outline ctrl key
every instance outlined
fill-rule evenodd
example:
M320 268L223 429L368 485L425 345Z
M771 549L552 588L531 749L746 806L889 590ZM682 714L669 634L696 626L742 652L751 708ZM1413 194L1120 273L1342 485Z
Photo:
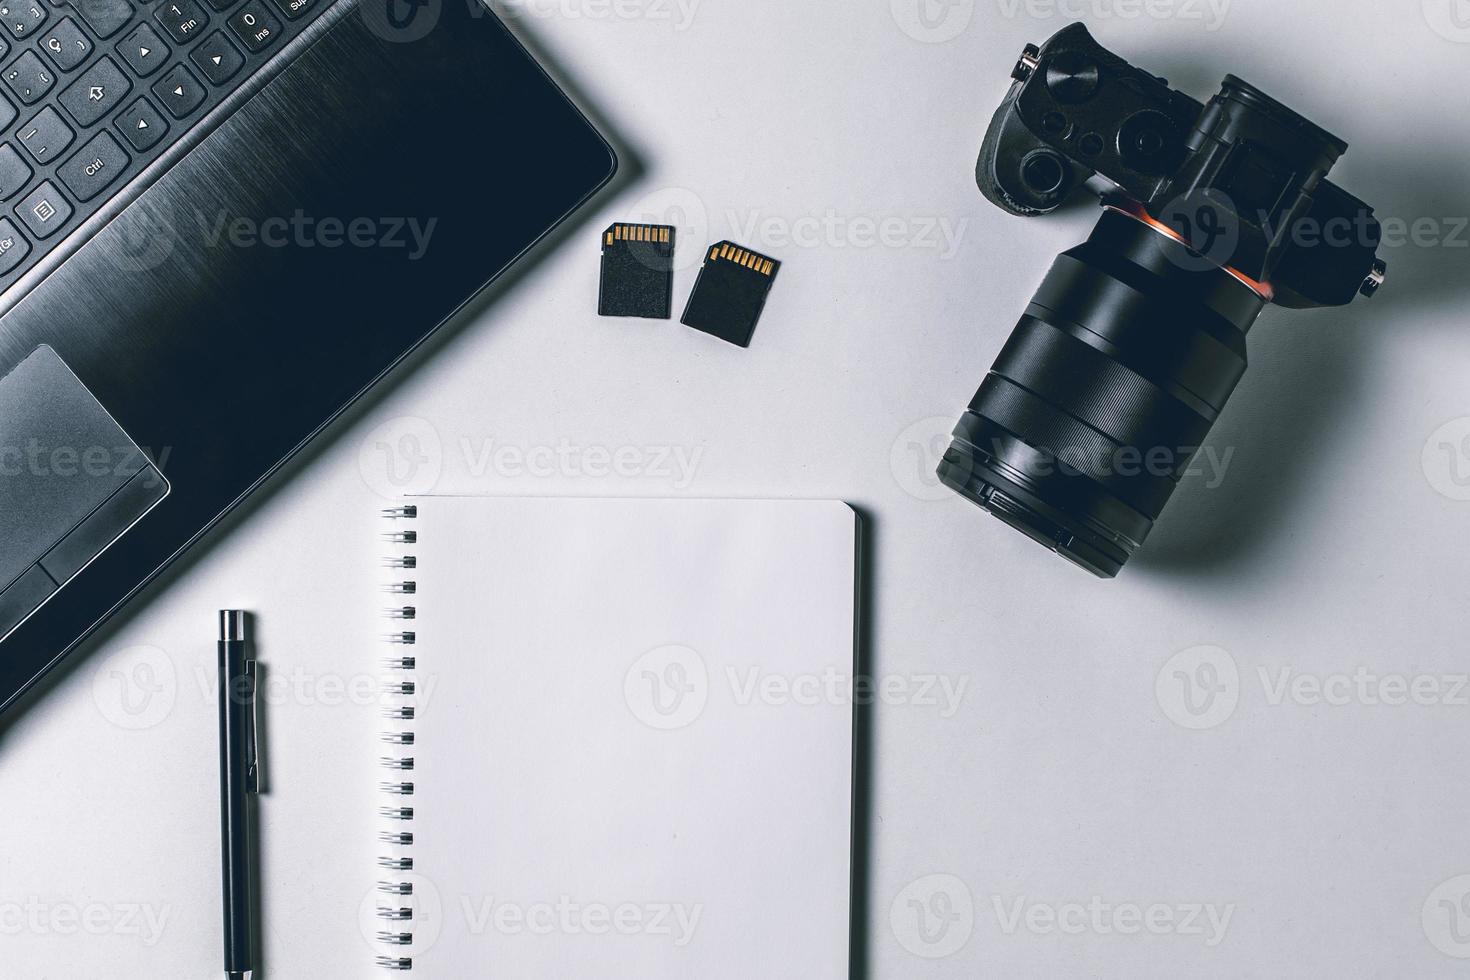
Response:
M86 201L96 196L125 171L131 160L109 133L104 131L99 133L65 164L58 168L57 174L79 200Z
M23 236L8 218L0 217L0 275L10 272L26 257L30 250L30 246Z

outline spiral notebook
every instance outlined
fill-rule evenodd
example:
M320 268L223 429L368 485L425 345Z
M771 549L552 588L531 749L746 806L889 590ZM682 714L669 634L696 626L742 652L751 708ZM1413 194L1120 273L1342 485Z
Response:
M842 979L849 976L852 724L858 533L855 512L837 502L541 499L427 497L410 499L383 515L391 626L384 643L394 684L381 756L379 885L365 925L380 943L378 966L425 976L622 980Z

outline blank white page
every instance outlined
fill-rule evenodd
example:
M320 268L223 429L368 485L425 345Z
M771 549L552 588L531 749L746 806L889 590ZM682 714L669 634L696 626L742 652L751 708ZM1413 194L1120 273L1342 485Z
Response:
M853 677L858 534L856 513L838 502L456 498L418 498L416 583L416 670L414 771L387 777L413 779L412 847L387 851L414 858L412 874L379 876L414 882L414 943L393 955L412 955L414 976L623 980L845 979L848 975Z

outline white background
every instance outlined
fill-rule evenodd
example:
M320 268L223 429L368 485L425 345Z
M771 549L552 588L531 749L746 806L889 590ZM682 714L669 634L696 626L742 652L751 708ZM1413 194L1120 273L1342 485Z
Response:
M684 0L542 0L510 6L514 22L621 142L632 178L595 206L584 224L329 442L315 458L75 662L0 738L0 950L5 977L209 977L219 969L213 610L231 604L259 611L261 653L278 681L269 711L270 792L263 805L267 977L372 976L356 915L370 872L374 710L358 683L374 674L371 516L388 486L379 445L422 450L416 488L498 493L838 497L862 507L872 522L872 670L912 689L929 677L965 687L957 712L916 699L874 710L864 948L871 977L1452 977L1470 965L1470 836L1466 832L1466 592L1470 519L1470 388L1467 379L1464 90L1470 66L1470 12L1435 0L1195 3L1073 2L1105 45L1203 99L1229 71L1251 80L1354 144L1333 178L1400 223L1430 218L1415 241L1384 248L1392 276L1378 299L1333 312L1268 312L1251 336L1252 368L1211 441L1231 462L1223 485L1186 484L1143 551L1116 582L1094 581L932 483L932 460L1055 254L1086 236L1089 208L1030 223L997 213L975 191L972 172L981 137L1019 51L1069 23L1068 5L1006 0ZM671 218L691 250L728 236L785 261L752 348L742 351L673 323L596 318L597 233L614 219ZM587 476L594 448L622 450L626 476ZM1392 674L1417 682L1432 704L1395 704ZM694 280L691 267L675 283L676 313ZM659 460L698 460L687 480ZM1230 917L1221 934L1192 906ZM1314 682L1345 698L1313 698Z

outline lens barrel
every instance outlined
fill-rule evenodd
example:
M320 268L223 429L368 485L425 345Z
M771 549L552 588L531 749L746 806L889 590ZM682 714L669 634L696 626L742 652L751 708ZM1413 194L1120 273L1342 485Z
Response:
M960 422L937 472L944 483L1009 524L1098 576L1113 578L1143 542L1247 368L1245 336L1268 301L1263 288L1206 260L1143 216L1110 206L1086 242L1058 257Z

